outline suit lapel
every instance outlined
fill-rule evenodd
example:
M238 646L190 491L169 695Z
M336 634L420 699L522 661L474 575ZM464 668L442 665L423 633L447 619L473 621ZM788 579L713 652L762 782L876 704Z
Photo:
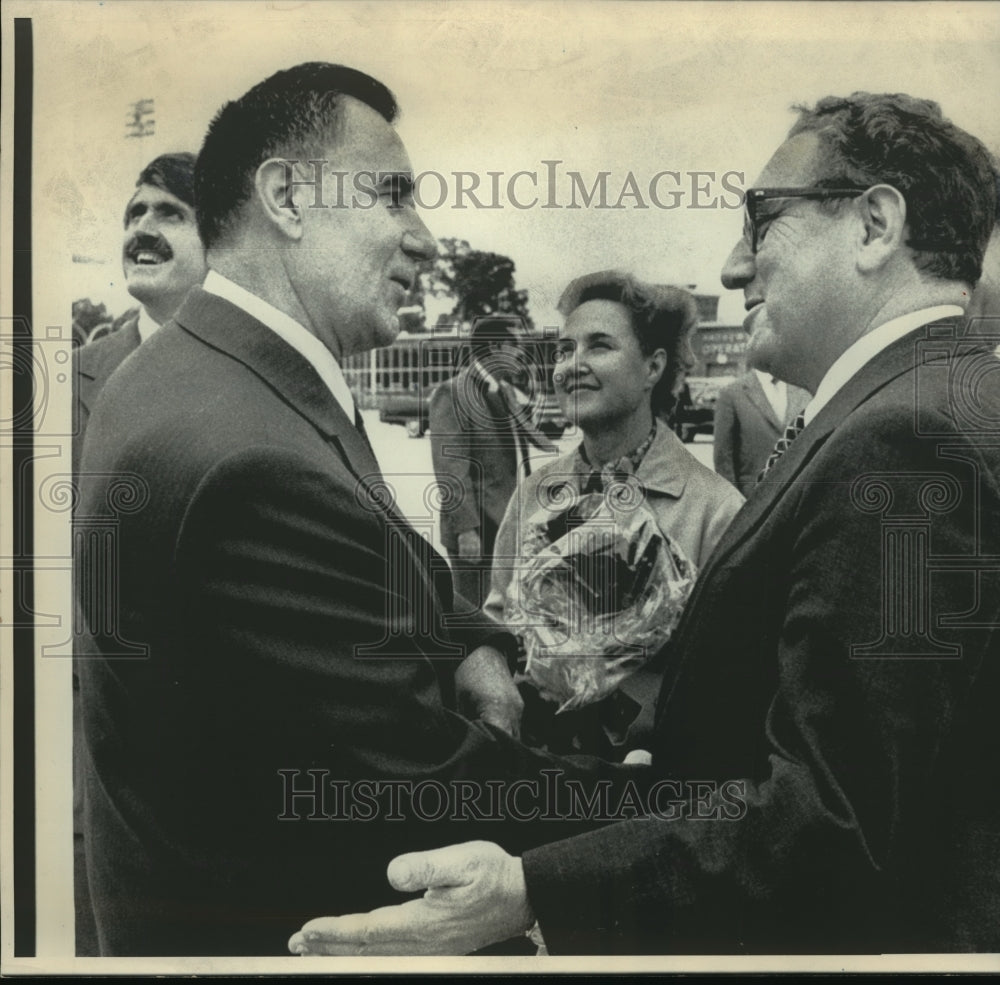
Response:
M211 347L242 363L293 409L324 436L361 486L369 502L380 504L386 519L398 527L408 528L409 524L386 494L381 469L370 447L312 365L296 350L265 325L231 302L196 287L191 291L174 319L180 327ZM403 536L431 599L439 600L425 559L418 556Z
M296 350L265 325L228 301L197 288L192 290L174 319L182 328L212 347L227 354L247 367L298 413L338 448L350 470L359 480L366 476L381 477L379 466L366 442L312 365Z
M772 406L765 393L755 372L751 371L744 379L744 384L748 398L753 405L759 410L769 424L774 428L776 435L780 435L784 425L777 417Z
M858 372L821 410L791 445L776 465L756 487L721 538L698 577L673 640L672 665L664 676L655 716L657 723L661 720L683 664L693 656L683 645L677 645L687 627L696 617L700 596L717 572L738 549L758 532L759 528L839 424L856 408L893 379L912 369L914 365L915 337L911 334L884 350Z
M848 381L819 412L789 448L780 461L756 488L719 542L698 581L707 580L711 571L718 567L743 543L753 535L837 426L850 414L893 380L904 374L915 370L921 349L917 343L928 337L928 330L937 327L942 323L933 323L909 333L878 354Z
M126 323L112 334L80 348L78 357L80 375L90 380L97 380L102 384L114 369L133 351L139 347L141 341L136 320Z
M509 414L505 398L498 388L494 389L481 380L479 380L484 403L491 418L498 427L507 427Z
M127 347L128 351L130 352L139 347L142 341L138 326L139 320L138 314L135 319L126 325L120 330L124 336L123 344Z

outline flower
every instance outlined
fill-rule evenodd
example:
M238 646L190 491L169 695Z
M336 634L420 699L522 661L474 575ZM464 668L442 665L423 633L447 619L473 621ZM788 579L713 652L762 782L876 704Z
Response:
M560 712L601 700L615 690L624 678L649 661L665 644L674 630L694 582L695 567L661 530L632 477L627 481L608 488L605 492L580 494L555 509L544 507L527 519L522 532L523 557L505 598L505 621L510 629L521 634L527 659L523 677L533 682L543 697L560 702Z

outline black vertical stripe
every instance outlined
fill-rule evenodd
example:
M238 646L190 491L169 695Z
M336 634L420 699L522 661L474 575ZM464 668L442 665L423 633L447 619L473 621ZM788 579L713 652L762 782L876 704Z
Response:
M14 19L14 131L12 148L14 185L13 218L12 352L14 369L12 381L13 411L12 429L15 524L23 525L14 531L13 656L13 834L14 956L36 957L35 732L33 522L33 471L34 419L30 411L33 403L32 284L31 224L33 80L33 39L31 18Z

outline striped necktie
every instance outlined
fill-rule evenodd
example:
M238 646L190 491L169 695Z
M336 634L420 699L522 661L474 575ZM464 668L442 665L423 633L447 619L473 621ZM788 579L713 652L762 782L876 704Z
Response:
M798 437L805 426L804 414L800 413L786 428L782 436L778 440L758 478L758 483L762 481L768 473L785 453L794 440Z
M500 380L498 384L498 389L513 425L520 436L524 438L537 448L550 453L555 453L558 449L554 442L550 439L537 427L532 419L532 408L523 395L520 399L514 386L508 380Z

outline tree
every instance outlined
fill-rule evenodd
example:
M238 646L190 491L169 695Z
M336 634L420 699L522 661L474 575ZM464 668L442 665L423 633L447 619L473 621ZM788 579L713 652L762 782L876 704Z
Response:
M467 323L480 316L494 314L509 314L521 317L527 330L533 329L534 325L529 313L527 292L516 289L514 280L515 264L510 258L500 254L474 250L467 241L454 238L442 238L440 242L439 255L420 276L420 292L438 298L454 298L454 305L450 313L451 320Z
M96 328L112 322L112 316L108 313L104 302L96 306L88 297L73 302L72 307L73 338L75 344L82 344L86 341Z

